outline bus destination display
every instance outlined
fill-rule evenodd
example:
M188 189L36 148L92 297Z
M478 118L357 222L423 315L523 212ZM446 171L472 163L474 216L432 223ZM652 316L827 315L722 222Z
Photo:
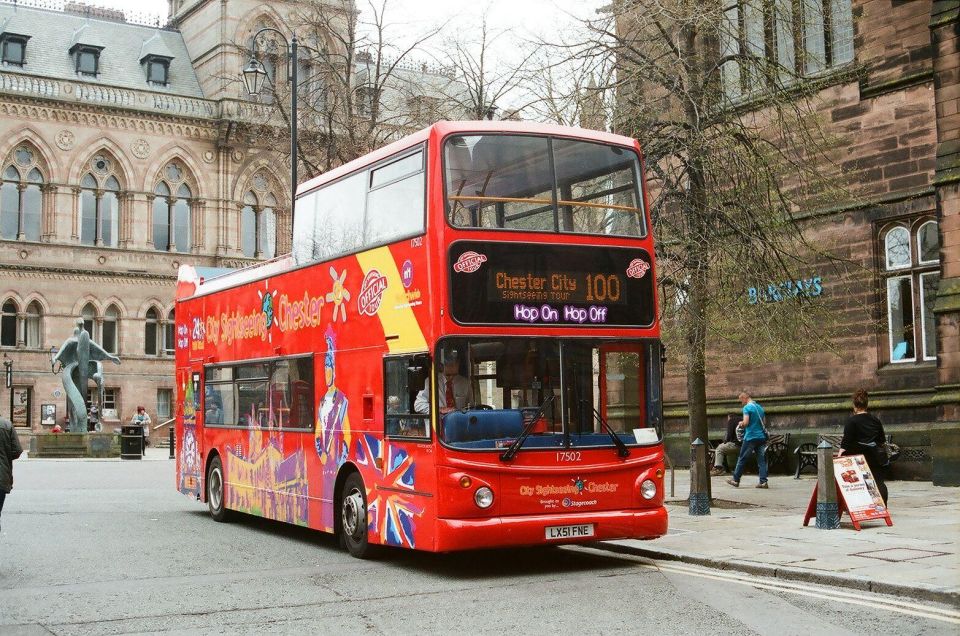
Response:
M649 272L650 257L645 250L603 247L567 246L534 246L509 243L455 242L450 251L452 318L463 324L508 324L608 326L649 326L653 320L652 276Z

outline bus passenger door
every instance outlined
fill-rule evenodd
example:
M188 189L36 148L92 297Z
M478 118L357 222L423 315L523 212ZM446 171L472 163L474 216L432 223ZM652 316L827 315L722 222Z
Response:
M646 422L643 372L644 368L643 345L632 343L614 343L599 347L599 372L598 376L599 402L598 409L601 415L614 431L628 433L632 432L634 428L642 428L650 425Z
M365 435L364 453L369 453L366 465L359 461L370 496L371 531L376 533L381 544L412 548L419 546L430 548L434 529L425 522L436 517L434 492L436 483L432 439L434 432L431 427L430 357L425 353L388 356L384 358L383 435Z

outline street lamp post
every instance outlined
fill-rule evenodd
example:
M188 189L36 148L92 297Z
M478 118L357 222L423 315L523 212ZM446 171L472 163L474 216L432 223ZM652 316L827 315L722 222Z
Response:
M263 27L255 34L252 41L252 52L250 60L246 68L242 72L245 85L249 95L258 96L267 77L267 73L257 54L257 41L260 35L269 31L275 33L282 39L287 48L288 60L288 80L291 85L291 114L290 118L291 138L291 206L290 211L292 232L296 199L297 175L297 136L298 60L297 56L298 40L294 33L289 43L281 31L271 27Z

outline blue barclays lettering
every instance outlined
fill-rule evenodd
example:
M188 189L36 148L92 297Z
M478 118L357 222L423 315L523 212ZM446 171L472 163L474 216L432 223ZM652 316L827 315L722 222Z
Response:
M747 287L748 300L749 304L780 302L787 298L800 296L807 298L819 297L823 292L823 284L820 276L800 280L790 280L776 284L772 283L762 287Z

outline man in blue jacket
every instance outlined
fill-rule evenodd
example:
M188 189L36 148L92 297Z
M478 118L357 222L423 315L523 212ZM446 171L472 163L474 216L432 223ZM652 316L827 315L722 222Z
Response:
M757 488L768 488L768 467L765 453L767 441L767 436L765 428L765 413L762 407L755 401L751 397L747 391L742 391L738 397L743 406L741 423L744 427L744 437L737 463L732 478L726 482L734 487L738 487L744 468L745 461L756 452L759 474L759 481Z
M12 461L22 455L22 449L17 435L10 420L0 417L0 513L2 510L6 495L12 490L13 482Z

